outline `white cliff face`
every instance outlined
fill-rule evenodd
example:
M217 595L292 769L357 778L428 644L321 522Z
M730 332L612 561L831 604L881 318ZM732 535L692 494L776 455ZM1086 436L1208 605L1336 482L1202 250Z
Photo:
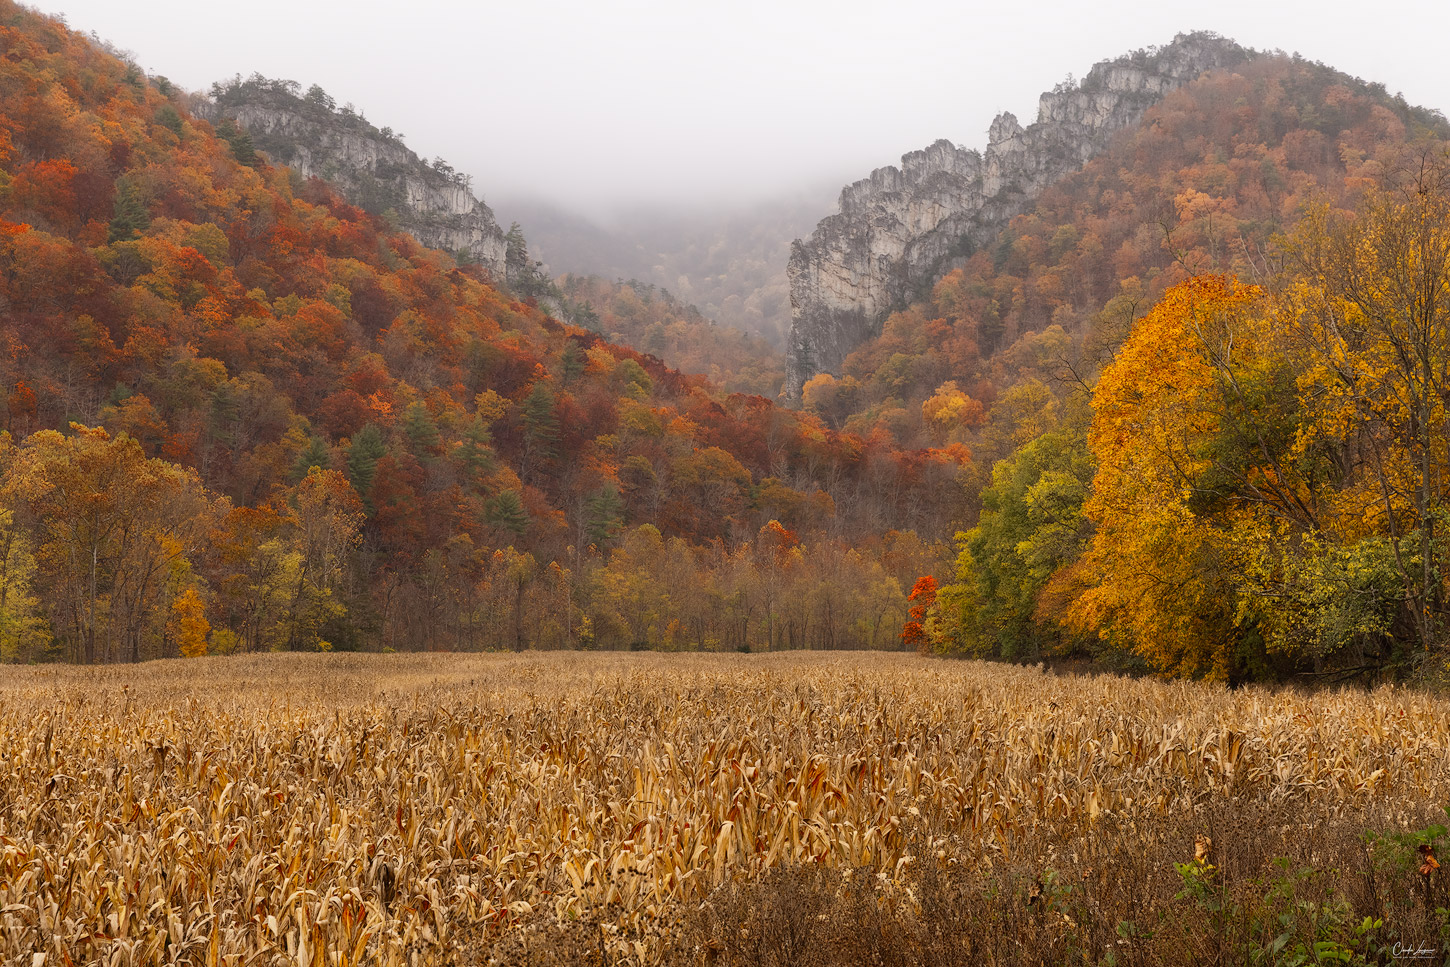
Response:
M842 190L838 212L821 221L810 239L793 243L788 268L792 306L792 328L788 345L785 397L798 401L805 382L818 372L837 372L848 353L877 332L888 313L921 295L937 280L946 261L992 239L1010 218L1026 210L1047 186L1077 169L1105 148L1115 132L1136 124L1153 103L1207 71L1240 63L1250 55L1238 45L1210 34L1179 35L1168 47L1096 65L1078 87L1042 94L1036 122L1024 129L1013 115L1004 112L991 124L986 152L964 149L944 140L904 156L900 167L884 167Z
M507 275L507 241L490 208L472 194L466 179L429 165L396 139L385 135L355 115L340 113L289 94L275 82L249 83L223 92L218 100L203 105L197 112L210 119L231 118L252 137L253 143L276 163L288 165L303 177L318 177L335 185L351 203L379 215L386 213L423 245L451 250L482 264L500 280Z

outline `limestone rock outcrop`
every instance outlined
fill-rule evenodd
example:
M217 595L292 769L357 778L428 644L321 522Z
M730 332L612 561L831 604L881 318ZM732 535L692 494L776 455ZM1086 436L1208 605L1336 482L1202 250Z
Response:
M1025 129L1011 113L1002 113L991 123L986 151L969 150L944 140L903 156L900 167L884 167L842 190L838 212L821 221L810 238L793 243L788 265L792 310L784 397L798 401L805 382L819 372L838 372L847 354L876 333L887 315L927 292L949 260L991 240L1012 217L1025 211L1047 186L1078 169L1108 146L1114 134L1139 122L1148 109L1169 93L1211 70L1232 67L1251 56L1244 48L1214 34L1179 34L1171 44L1097 64L1079 84L1063 84L1041 95L1037 120Z
M388 129L378 129L348 106L340 110L317 88L304 97L295 83L255 77L214 86L211 97L196 104L195 112L216 124L225 118L235 122L274 163L288 165L304 178L317 177L334 184L353 205L390 219L426 246L445 249L482 264L501 281L510 275L520 257L509 258L509 242L489 206L473 195L469 179L440 161L431 164L422 159Z

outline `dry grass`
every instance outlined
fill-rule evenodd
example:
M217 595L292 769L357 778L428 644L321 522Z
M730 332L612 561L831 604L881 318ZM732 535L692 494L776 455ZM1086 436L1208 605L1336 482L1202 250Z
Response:
M1224 883L1250 883L1273 854L1325 867L1324 849L1355 852L1359 825L1414 829L1450 798L1450 702L1395 688L1310 695L1112 678L1058 678L1029 669L873 654L738 656L548 654L512 656L270 656L166 662L137 667L0 668L0 955L6 962L89 963L363 964L526 962L941 963L990 940L1068 945L1078 961L1156 962L1145 953L1173 934L1161 926L1154 942L1123 937L1112 918L1152 901L1172 907L1179 877L1165 857L1191 861L1196 833L1213 833ZM983 962L1059 962L992 949L973 956ZM1061 899L1056 877L1074 878L1076 907Z

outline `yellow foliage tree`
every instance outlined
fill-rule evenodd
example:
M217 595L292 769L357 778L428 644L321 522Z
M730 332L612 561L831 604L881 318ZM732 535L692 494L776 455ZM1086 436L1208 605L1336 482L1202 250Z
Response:
M186 571L205 546L217 516L225 512L226 501L206 492L196 472L145 455L138 443L124 433L113 437L103 429L72 424L69 437L51 429L32 434L14 457L3 487L17 518L32 530L38 579L50 602L52 629L69 639L71 656L88 662L121 659L135 661L154 652L163 632L170 576Z
M182 657L201 657L207 654L207 638L210 631L210 625L205 616L205 605L194 587L189 587L172 602L171 626L172 636Z
M982 404L961 390L955 381L946 381L922 405L923 417L928 426L932 428L939 440L953 439L955 434L980 425L985 420L985 410Z
M1450 486L1450 176L1444 159L1426 156L1411 178L1372 193L1355 215L1313 211L1285 246L1293 260L1275 299L1227 278L1201 277L1174 287L1136 329L1096 387L1090 445L1100 465L1086 511L1098 530L1074 577L1087 586L1069 610L1077 626L1120 638L1161 669L1226 678L1249 646L1322 665L1332 655L1339 668L1373 667L1404 659L1405 644L1420 652L1445 648L1450 556L1443 533Z
M1120 640L1163 671L1216 678L1227 678L1238 633L1226 603L1235 600L1235 546L1225 522L1196 513L1193 504L1213 494L1216 462L1210 449L1226 428L1222 377L1225 352L1248 355L1261 329L1254 318L1260 292L1223 277L1202 277L1175 286L1140 324L1097 384L1089 446L1099 462L1093 491L1083 510L1098 528L1079 568L1089 587L1070 607L1068 618L1077 628Z
M1444 649L1450 640L1446 617L1450 610L1450 555L1445 548L1446 499L1450 486L1450 272L1450 158L1443 149L1425 149L1370 195L1353 216L1319 207L1304 220L1288 246L1294 272L1285 297L1284 324L1294 338L1301 361L1300 388L1314 419L1306 421L1296 444L1300 452L1331 451L1345 480L1332 507L1336 530L1346 538L1380 537L1403 599L1402 624L1421 649Z

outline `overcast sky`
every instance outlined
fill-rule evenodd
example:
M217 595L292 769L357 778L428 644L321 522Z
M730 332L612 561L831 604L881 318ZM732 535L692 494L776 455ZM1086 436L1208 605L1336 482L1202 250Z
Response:
M1444 0L1383 0L1369 5L1233 0L1188 4L1131 0L973 3L960 0L636 0L252 0L219 4L192 0L30 0L34 6L133 53L142 68L198 91L218 79L254 72L322 85L340 104L351 102L378 126L392 126L427 159L440 155L465 172L491 203L527 193L598 213L613 205L734 203L857 178L941 137L978 148L995 113L1010 109L1026 124L1035 117L1037 95L1070 74L1081 78L1094 63L1138 47L1167 43L1179 30L1212 29L1251 47L1296 52L1402 92L1413 103L1450 110L1450 80L1437 47L1450 23Z

